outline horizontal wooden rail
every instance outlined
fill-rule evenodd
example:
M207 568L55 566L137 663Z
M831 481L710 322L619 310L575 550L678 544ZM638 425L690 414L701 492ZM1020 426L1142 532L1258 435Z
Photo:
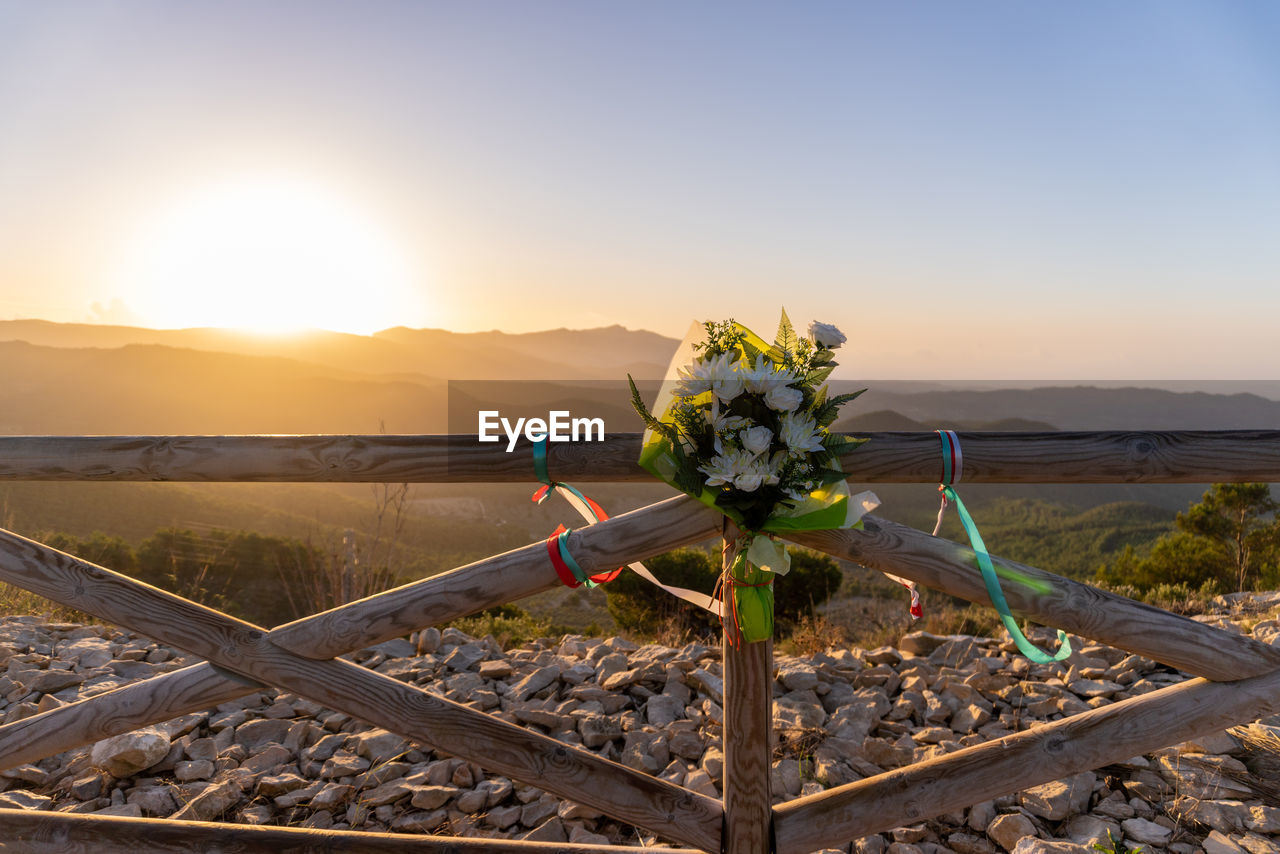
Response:
M910 824L969 805L1139 755L1280 711L1280 675L1280 671L1228 684L1197 679L1046 724L1000 739L775 806L776 854L800 854L826 847L844 847L848 840Z
M724 808L718 801L519 727L341 659L318 661L301 657L271 642L266 630L11 533L0 531L0 579L208 659L212 663L393 731L425 746L476 761L488 768L705 851L719 851Z
M0 845L19 845L24 854L137 854L143 852L186 854L195 851L233 851L239 854L300 854L304 852L347 852L368 854L568 854L693 854L688 849L549 843L389 833L228 824L0 809Z
M282 626L267 635L274 642L304 656L329 658L561 585L541 542L437 575ZM4 769L243 696L259 684L203 662L0 726L0 769ZM691 498L681 496L574 531L569 540L571 551L589 573L715 536L720 530L722 516Z
M532 447L524 440L509 454L504 445L480 444L474 435L275 435L263 436L0 436L0 480L62 481L407 482L505 482L533 480ZM1201 483L1235 481L1280 481L1280 430L1220 431L960 432L965 483ZM939 439L933 432L863 432L870 441L842 459L846 472L857 482L937 482L941 475ZM640 446L640 434L611 434L601 443L550 444L548 455L551 476L572 481L646 481L652 478L636 464Z
M1007 600L1015 614L1124 649L1197 675L1219 681L1229 681L1280 670L1280 649L1138 602L1042 570L992 556ZM788 539L868 567L914 580L918 583L987 606L990 601L971 548L874 516L863 518L864 528L788 534Z

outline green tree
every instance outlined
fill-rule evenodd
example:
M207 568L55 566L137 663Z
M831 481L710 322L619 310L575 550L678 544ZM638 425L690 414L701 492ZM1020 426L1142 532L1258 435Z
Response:
M1129 584L1146 591L1160 584L1184 584L1193 588L1211 584L1221 589L1243 590L1256 581L1273 584L1280 575L1280 505L1271 497L1269 485L1261 483L1224 483L1213 485L1198 502L1176 517L1174 530L1159 538L1146 556L1141 556L1130 546L1115 562L1098 569L1098 580L1111 584Z
M60 532L44 534L40 539L46 545L114 571L127 575L135 575L138 566L136 554L131 546L123 538L96 531L87 538L83 538Z
M715 636L720 630L719 619L713 615L661 591L634 573L625 572L605 586L609 611L621 629L642 634L654 634L668 627L705 637ZM775 621L779 633L788 634L800 618L811 613L837 591L842 581L842 573L833 560L819 553L791 547L791 571L774 583ZM713 590L720 573L719 563L705 552L693 549L678 549L645 561L646 565L663 583L709 593Z
M1200 502L1178 516L1176 522L1179 531L1199 540L1214 544L1225 556L1236 590L1244 590L1249 581L1263 569L1274 567L1280 552L1280 522L1274 517L1280 506L1271 496L1269 485L1264 483L1224 483L1213 485Z

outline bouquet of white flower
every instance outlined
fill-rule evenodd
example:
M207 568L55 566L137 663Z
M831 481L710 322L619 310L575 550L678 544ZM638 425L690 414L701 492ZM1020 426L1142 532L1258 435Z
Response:
M760 533L851 527L878 502L871 492L851 497L838 459L864 441L828 432L841 407L863 392L828 396L826 381L836 366L833 350L847 339L835 326L811 323L808 338L798 338L784 310L774 344L770 345L733 320L703 324L704 335L691 333L677 355L677 377L668 379L650 412L632 381L633 404L647 426L639 464L674 486L723 512L744 530L732 576L724 579L732 591L736 621L747 641L768 637L772 631L772 596L765 571L783 575L790 566L784 547Z

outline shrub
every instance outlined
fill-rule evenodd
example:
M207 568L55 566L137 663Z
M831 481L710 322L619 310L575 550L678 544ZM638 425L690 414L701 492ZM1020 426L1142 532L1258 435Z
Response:
M714 615L658 590L634 573L625 572L606 586L608 610L621 630L644 636L675 633L704 637L715 637L720 631L719 620ZM821 554L792 547L791 571L774 583L775 621L779 635L788 634L802 617L810 615L838 589L843 575L833 560ZM709 593L714 589L720 572L719 562L705 552L693 549L680 549L655 557L645 562L650 571L664 583Z

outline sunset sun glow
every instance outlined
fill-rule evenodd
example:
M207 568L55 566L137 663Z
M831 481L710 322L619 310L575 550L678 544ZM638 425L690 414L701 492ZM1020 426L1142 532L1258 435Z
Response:
M338 195L307 183L273 176L244 178L220 183L178 198L143 224L130 244L118 285L128 305L151 325L168 328L202 326L223 327L266 333L283 333L313 328L365 334L395 325L417 314L419 287L405 253L367 212Z

